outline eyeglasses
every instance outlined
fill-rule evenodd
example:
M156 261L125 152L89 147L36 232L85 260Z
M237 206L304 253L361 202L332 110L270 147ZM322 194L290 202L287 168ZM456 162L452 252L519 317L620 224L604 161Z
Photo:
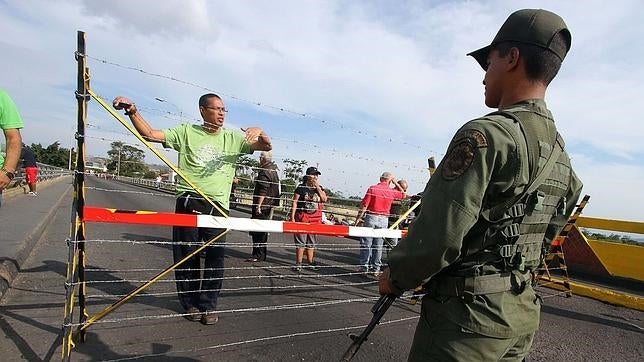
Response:
M222 107L221 107L203 106L202 107L213 110L217 112L227 113L229 111L226 108Z

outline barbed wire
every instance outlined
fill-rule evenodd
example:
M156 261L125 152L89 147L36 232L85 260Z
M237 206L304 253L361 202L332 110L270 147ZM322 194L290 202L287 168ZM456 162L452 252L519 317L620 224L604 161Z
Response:
M302 150L299 146L309 147L306 152L312 152L327 156L340 156L349 159L370 162L384 166L386 163L396 169L405 169L409 171L425 174L427 173L427 168L395 161L378 159L361 155L357 153L348 153L340 151L335 148L330 148L312 143L306 143L301 141L271 136L271 139L294 144L298 146L298 150ZM331 171L343 174L350 174L374 177L373 173L358 172L355 170L348 171L326 166L325 169ZM86 135L87 138L110 142L122 142L124 140ZM236 163L226 162L237 166L246 167L255 170L269 170L256 166L251 166L237 162ZM281 160L292 159L292 157L273 153L272 160ZM155 147L156 150L168 153L175 153L175 149L162 147ZM426 179L422 180L413 177L409 180L418 183L427 183ZM230 154L236 156L249 156L245 153ZM190 154L190 150L184 150L183 153ZM98 130L100 126L91 125ZM107 132L113 132L110 130L101 129ZM288 149L288 145L284 148ZM122 134L118 132L113 133Z
M92 243L102 244L104 243L111 244L153 245L184 246L199 246L203 245L203 242L196 242L152 241L130 240L83 240L81 241L69 241L69 243L87 244ZM353 246L343 246L347 244L326 244L331 246L336 245L345 247L336 247L322 246L317 242L314 249L318 251L339 251L360 250L364 248L359 245ZM224 248L228 247L243 248L253 248L259 246L259 244L245 243L230 244L229 243L214 244L207 247L210 248ZM283 248L290 249L300 247L294 243L263 243L260 245L273 248Z
M235 270L248 270L269 269L269 270L276 269L289 269L293 267L293 265L268 265L264 266L233 267L211 268L198 268L200 269L190 268L185 269L179 268L173 270L178 271L194 271L198 270L203 271L215 271L222 270L226 271ZM154 268L142 268L120 269L89 268L84 270L87 272L158 272L166 269ZM332 264L330 265L317 265L320 269L329 268L336 268L359 267L363 264Z
M207 278L168 279L161 279L156 281L156 283L171 283L197 281L228 280L259 279L280 279L291 278L295 276L300 279L308 279L306 278L318 279L328 277L338 277L362 275L366 275L366 272L359 271L361 272L353 272L329 274L300 274L302 273L292 274L264 275L234 276L230 276ZM79 285L110 284L133 283L144 283L149 282L149 280L135 279L120 279L118 280L88 280L81 282L64 283L66 286L71 287Z
M217 314L242 313L249 312L277 311L280 310L288 310L319 307L361 302L368 302L377 300L380 297L367 297L365 298L360 298L340 299L330 300L319 302L313 302L290 304L276 305L231 309L217 310ZM193 313L172 313L170 314L161 314L138 316L118 318L108 319L104 319L93 322L95 324L117 323L151 319L164 319L191 316ZM83 324L81 323L70 323L66 324L63 324L63 327L77 327Z
M401 144L419 150L423 150L422 146L413 144L403 140L397 140L391 137L376 135L362 129L354 128L340 122L334 120L317 117L309 113L301 112L292 110L286 107L274 106L263 102L251 100L240 97L224 92L206 87L190 81L183 80L173 76L150 72L140 68L120 64L109 60L103 59L86 54L84 54L87 58L101 63L151 76L175 82L209 92L217 93L217 94L240 102L281 112L306 119L314 120L326 125L335 125L341 129L345 129L353 133L367 138L380 140L385 142ZM439 154L430 149L430 153Z
M309 308L313 308L329 306L335 306L343 304L371 302L378 300L380 296L372 297L340 299L335 299L316 302L310 302L290 304L273 305L243 308L217 310L216 314L244 313L251 312L257 312L300 309ZM127 317L108 319L103 319L93 322L93 324L103 324L127 322L142 320L153 320L183 317L194 315L192 313L172 313L168 314L159 314ZM84 323L66 323L62 327L78 327ZM409 300L413 296L400 296L398 300ZM417 295L413 298L420 298L424 295Z
M378 281L373 280L364 282L344 283L322 284L290 285L284 286L262 286L248 287L230 288L208 289L200 289L201 292L205 292L218 291L223 292L240 291L276 289L304 289L327 288L331 287L335 288L340 287L373 285L378 283ZM174 291L170 292L147 293L134 295L134 297L151 297L172 295L194 293L191 291ZM112 299L121 298L126 296L129 294L100 294L96 295L86 295L87 299L93 298Z
M177 350L166 352L149 354L106 360L111 362L137 359L144 358L159 357L172 354L195 352L248 344L253 343L264 342L274 340L313 335L317 334L330 333L345 332L351 330L356 330L363 329L368 326L366 325L353 326L336 328L323 329L306 332L300 332L268 337L264 337L246 340L203 347L197 347L187 350ZM419 316L412 316L386 321L382 321L378 324L382 326L414 320L419 318Z

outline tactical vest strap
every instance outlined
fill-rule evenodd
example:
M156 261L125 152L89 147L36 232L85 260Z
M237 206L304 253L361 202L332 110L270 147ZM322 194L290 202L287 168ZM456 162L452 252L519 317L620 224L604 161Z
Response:
M522 217L525 215L525 204L523 203L519 203L510 207L506 212L507 217L510 218L514 219Z
M526 132L526 128L532 127L529 122L525 122L512 112L526 111L528 110L519 107L493 112L487 115L501 115L512 119L518 123L525 138L528 148L535 151L529 153L533 156L529 163L532 171L530 178L531 182L524 190L521 194L502 203L491 208L489 212L490 221L494 222L507 218L506 211L518 204L525 196L534 192L545 180L557 161L565 145L563 139L557 131L555 135L556 139L556 143L544 166L539 171L538 162L539 153L538 151L539 147L538 138L535 137L536 132ZM515 218L510 216L509 218Z
M501 115L513 119L520 127L531 155L529 162L531 171L529 183L520 194L501 203L483 211L484 217L493 224L503 223L498 232L485 239L484 249L495 252L501 257L506 271L515 270L525 270L525 263L540 259L542 250L543 224L547 224L549 220L538 219L546 206L552 201L546 193L538 189L546 180L551 173L564 148L563 140L556 130L550 136L556 138L550 153L542 167L539 167L540 148L538 135L543 134L543 130L539 130L536 123L525 121L512 112L528 111L522 108L514 108L489 114L492 115ZM534 215L526 216L527 209L539 212Z
M494 274L471 277L461 277L441 276L430 280L425 288L430 295L458 297L462 298L467 302L471 302L476 295L480 295L505 292L513 290L517 293L521 293L527 284L532 278L532 274L530 271L526 272L513 271L508 273Z

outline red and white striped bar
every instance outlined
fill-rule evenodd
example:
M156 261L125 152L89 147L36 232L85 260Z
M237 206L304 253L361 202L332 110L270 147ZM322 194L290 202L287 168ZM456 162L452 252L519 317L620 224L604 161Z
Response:
M193 214L180 214L145 211L137 211L92 207L85 206L83 214L83 221L92 222L138 224L195 227L228 229L242 231L267 232L297 234L313 234L335 236L370 237L381 238L402 238L402 230L378 229L340 225L309 224L283 221L251 219L247 218L217 217L209 215Z

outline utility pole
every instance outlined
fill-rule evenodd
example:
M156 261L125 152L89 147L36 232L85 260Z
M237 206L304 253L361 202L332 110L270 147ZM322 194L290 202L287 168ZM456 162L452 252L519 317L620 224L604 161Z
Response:
M117 176L120 176L120 169L121 159L122 145L120 145L119 148L118 158L117 169Z
M72 171L72 157L74 149L73 147L70 147L69 153L68 164L68 170Z

